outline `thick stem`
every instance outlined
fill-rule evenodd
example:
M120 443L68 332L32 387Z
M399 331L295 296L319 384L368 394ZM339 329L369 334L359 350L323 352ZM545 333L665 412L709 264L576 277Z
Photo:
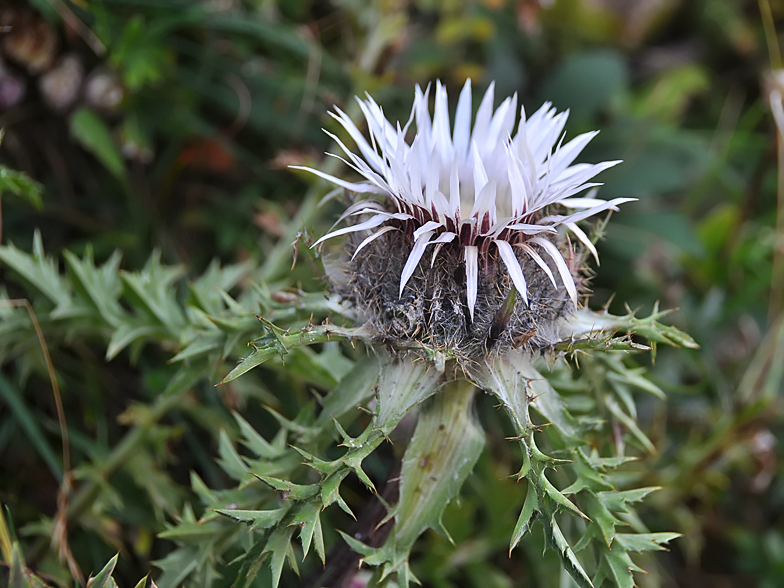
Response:
M396 526L394 534L398 552L407 556L419 536L429 527L446 534L441 523L441 517L445 507L458 493L465 479L472 470L482 451L485 441L484 433L476 420L472 405L477 387L465 380L456 380L446 385L440 392L424 405L414 434L403 459L400 488L400 499L395 509Z

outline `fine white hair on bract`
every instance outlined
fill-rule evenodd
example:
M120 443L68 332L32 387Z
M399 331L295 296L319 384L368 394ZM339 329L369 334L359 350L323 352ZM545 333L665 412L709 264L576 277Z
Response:
M325 130L346 155L327 154L342 160L365 179L354 183L312 168L292 166L312 173L355 193L379 195L382 199L364 198L349 206L337 223L351 216L370 215L366 220L325 234L314 245L346 233L371 232L356 248L354 255L378 237L406 222L413 226L413 246L400 276L400 296L429 245L435 245L433 261L443 245L457 240L465 262L466 298L472 321L477 298L479 259L495 246L524 302L528 303L526 280L514 248L519 248L544 271L557 289L556 277L540 252L551 259L571 300L577 304L577 290L571 271L560 251L545 235L556 233L559 225L565 226L598 260L597 249L576 223L635 198L617 198L609 201L576 195L599 184L589 180L621 161L572 164L597 131L584 133L564 144L564 128L569 111L559 112L548 102L528 118L522 106L516 135L512 136L517 118L517 94L493 109L494 83L490 85L481 102L472 126L472 95L470 78L460 93L451 134L446 87L436 81L434 114L431 120L429 102L430 86L423 92L417 84L412 112L406 124L393 126L385 117L383 110L368 94L366 101L356 97L369 129L369 143L351 119L337 107L331 115L342 125L359 149L360 156L349 149L339 138ZM545 214L551 204L567 208L570 214ZM417 131L410 145L405 139L413 121Z

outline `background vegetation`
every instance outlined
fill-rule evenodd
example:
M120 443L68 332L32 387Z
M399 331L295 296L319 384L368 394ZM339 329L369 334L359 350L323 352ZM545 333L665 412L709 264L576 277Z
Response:
M495 79L498 96L518 92L528 111L547 100L570 110L569 134L601 127L584 160L623 159L626 163L603 174L602 197L637 197L609 224L591 304L623 313L624 303L649 311L655 302L681 309L669 318L702 346L698 351L660 349L650 371L669 399L639 399L640 423L657 450L641 453L643 485L665 487L646 502L641 516L653 528L683 532L668 553L658 554L643 585L693 587L784 586L784 482L781 473L784 270L783 221L777 229L778 134L769 109L770 71L780 66L778 30L784 22L784 2L763 0L486 0L332 0L103 0L99 2L32 0L0 5L0 94L2 226L1 279L7 302L0 307L0 499L11 538L0 537L6 563L13 538L26 562L51 582L97 572L119 551L113 576L121 586L132 586L151 569L162 587L175 586L201 558L217 560L188 585L229 585L233 567L217 543L199 552L200 527L182 531L210 503L209 489L233 489L231 462L241 438L254 456L282 449L249 441L247 421L269 441L296 416L317 391L329 390L351 367L351 353L330 343L313 353L298 353L215 388L263 328L246 314L261 304L266 318L290 320L291 301L298 301L301 318L329 313L329 301L303 293L323 290L319 262L302 246L292 272L292 244L324 232L336 210L315 206L328 187L287 168L292 163L320 166L333 103L353 113L352 96L369 91L393 118L406 118L414 86L439 78L454 90L469 76L479 88ZM458 504L450 506L444 520L457 545L433 533L424 535L415 570L426 586L559 585L534 547L507 556L507 545L523 498L508 477L520 464L501 437L488 445ZM378 486L399 459L396 447L386 446L364 466ZM352 509L368 501L359 481L347 479L343 495ZM486 429L503 428L490 404L479 408ZM348 515L333 507L324 515L349 529ZM342 542L334 533L325 532L326 552ZM69 452L63 455L62 425L68 430ZM296 576L285 571L283 585L297 585ZM267 570L255 580L260 587L271 582ZM320 567L309 559L302 578Z

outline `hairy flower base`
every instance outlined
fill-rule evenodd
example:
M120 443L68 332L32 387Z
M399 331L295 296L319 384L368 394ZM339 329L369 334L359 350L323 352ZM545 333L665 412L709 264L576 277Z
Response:
M575 306L564 287L555 285L549 275L521 251L516 252L528 287L528 303L518 295L504 262L494 245L481 256L478 271L478 293L472 320L466 298L466 278L461 248L455 243L445 243L436 256L431 252L423 257L401 293L399 287L401 274L413 245L413 237L400 230L392 230L374 240L352 257L362 239L360 235L349 237L343 259L330 266L330 278L337 293L356 310L358 320L363 321L376 340L395 350L422 349L429 355L436 352L461 363L478 359L490 352L521 348L531 351L550 346L559 340L557 324L561 318L573 314ZM583 265L584 253L572 251L568 256L578 268ZM578 286L584 285L580 272L574 271Z

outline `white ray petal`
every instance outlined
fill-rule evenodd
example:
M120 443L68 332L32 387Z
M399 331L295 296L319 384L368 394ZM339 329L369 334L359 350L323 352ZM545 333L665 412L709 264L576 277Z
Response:
M554 261L566 289L574 304L577 305L577 292L573 277L563 257L556 247L548 240L538 237L534 237L529 241L541 246L545 251Z
M519 262L511 246L507 241L499 240L493 241L496 245L503 261L507 268L510 276L515 286L522 297L526 304L528 304L528 298L526 281Z
M551 190L555 192L585 183L603 171L621 163L621 160L604 162L598 164L580 164L573 166L562 173L560 177L554 179L551 183Z
M506 155L510 188L512 205L512 216L517 217L525 213L528 207L527 196L520 163L518 158L514 153L511 145L507 145L506 151Z
M381 173L383 168L380 158L374 148L370 145L356 126L344 112L336 106L335 113L328 113L341 124L358 146L363 156L367 161L377 172Z
M441 233L435 240L429 242L428 245L432 244L436 244L431 260L430 267L433 267L437 256L443 245L452 241L457 235L449 231Z
M319 170L303 166L290 166L290 169L296 169L309 172L342 187L357 193L364 193L383 194L384 192L374 185L366 183L356 183L348 182Z
M559 222L563 224L568 223L574 223L609 209L616 209L617 206L626 202L636 201L638 199L632 198L616 198L601 205L576 213L570 215L551 217L553 218L557 218Z
M452 168L450 175L450 192L449 196L450 208L450 212L458 221L461 217L461 204L459 182L458 168L455 164Z
M370 132L374 135L382 152L394 151L397 144L395 129L383 115L383 111L375 101L366 93L367 101L359 100L361 109L364 104L363 113L365 114Z
M514 140L517 148L518 159L528 168L523 177L530 177L531 186L526 190L531 194L536 186L538 177L536 164L528 142L528 137L530 121L526 121L525 108L523 105L521 108L521 117L517 134Z
M402 296L405 286L414 272L418 264L433 233L433 231L429 231L421 234L415 242L411 252L401 273L401 279L400 283L399 296Z
M449 231L445 231L440 234L436 239L430 242L430 244L443 244L448 243L454 240L457 235L454 233Z
M471 141L480 145L484 145L484 141L490 126L493 111L494 93L495 82L491 82L480 104L475 120Z
M495 180L490 180L483 187L476 200L471 212L471 216L481 220L484 215L490 213L490 222L493 226L496 221L496 210L495 201L497 184Z
M355 216L363 214L375 214L389 218L397 218L400 220L405 220L414 218L405 213L392 213L383 208L379 209L374 207L365 207L351 212L350 216ZM364 204L368 201L363 200L356 204Z
M488 182L488 177L479 152L478 147L476 142L472 141L471 150L472 148L473 168L475 202L477 200L481 191Z
M329 202L335 199L340 195L345 192L339 187L333 189L326 194L319 202L317 206L320 208Z
M397 228L392 226L385 226L380 229L366 238L358 245L353 254L351 258L352 260L356 257L357 253L367 245L387 232L394 230L397 230Z
M525 234L537 234L545 232L550 233L557 233L556 229L552 226L536 224L517 223L515 224L511 224L506 227L508 229L521 232Z
M596 182L591 182L580 185L564 190L558 191L557 193L549 195L544 203L540 202L538 206L531 210L540 210L551 204L556 204L571 197L580 192L601 186L604 184Z
M551 172L555 178L558 178L565 169L572 163L585 147L595 136L599 134L599 131L593 131L579 135L558 150L554 165Z
M340 155L329 152L326 152L325 155L338 159L365 178L371 183L374 184L385 192L391 192L390 187L385 179L376 173L368 166L366 162L352 153L349 153L350 162Z
M433 200L432 206L436 210L438 219L441 223L445 223L446 219L452 217L451 211L451 207L444 194L440 190L436 190Z
M447 92L445 87L438 80L436 88L435 107L433 125L433 139L434 145L437 149L442 162L451 161L454 156L450 131ZM440 166L434 165L436 174Z
M537 252L531 247L525 243L521 243L519 246L534 260L545 273L551 281L557 289L557 284L553 274L550 268Z
M510 129L504 134L504 124L507 120L507 114L512 106L512 99L507 97L499 106L496 110L493 116L486 134L483 139L483 143L479 144L482 151L491 151L495 145L499 142L504 135L509 134ZM515 109L516 107L516 95L515 97Z
M425 170L426 174L426 185L425 196L426 194L425 203L427 208L431 208L435 193L439 185L439 177L440 167L434 162ZM437 148L434 145L431 155L431 162L436 156Z
M487 137L485 139L485 149L489 152L494 150L513 131L517 107L517 93L503 101L496 111L491 122Z
M365 176L365 170L373 175L378 176L372 169L365 160L355 154L334 134L322 128L323 132L335 141L344 153L350 158L354 167ZM330 153L327 154L338 157L337 155Z
M432 255L430 264L430 268L433 268L436 260L437 256L444 244L445 243L437 243Z
M596 262L598 267L600 264L598 252L590 239L580 227L574 223L564 223L567 228L575 235L592 254Z
M348 156L351 160L351 163L339 155L327 152L326 155L339 159L363 176L369 181L374 184L380 189L386 192L391 191L389 186L385 179L373 171L366 162L348 150L346 147L338 138L327 131L323 132L335 140L341 148Z
M607 201L597 198L568 198L557 201L556 203L564 206L568 208L581 209L587 209L602 204Z
M383 161L383 150L380 150L379 146L376 141L376 136L373 131L372 118L367 106L357 95L355 99L368 125L369 134L372 150L381 155Z
M471 320L473 323L474 313L474 308L476 303L478 292L478 246L464 246L464 255L466 267L466 289L467 303Z
M366 221L331 232L323 236L312 245L311 248L315 247L325 240L338 236L350 233L374 228L382 224L387 218L386 216L379 214Z
M471 80L467 79L459 98L455 117L454 132L453 136L454 140L454 147L458 160L464 160L468 155L470 132L471 134L471 109L472 103Z
M428 232L433 232L439 228L443 226L442 223L435 221L429 221L414 231L413 236L415 241L419 240L422 234Z
M428 103L429 101L430 85L428 84L424 93L423 93L418 85L416 87L416 95L415 99L416 109L416 113L415 117L417 129L417 134L425 138L429 139L431 135L431 122Z
M367 199L358 201L351 205L345 210L334 224L336 225L348 217L356 213L357 211L365 209L370 209L375 212L381 211L386 212L386 210L382 203L374 200Z

